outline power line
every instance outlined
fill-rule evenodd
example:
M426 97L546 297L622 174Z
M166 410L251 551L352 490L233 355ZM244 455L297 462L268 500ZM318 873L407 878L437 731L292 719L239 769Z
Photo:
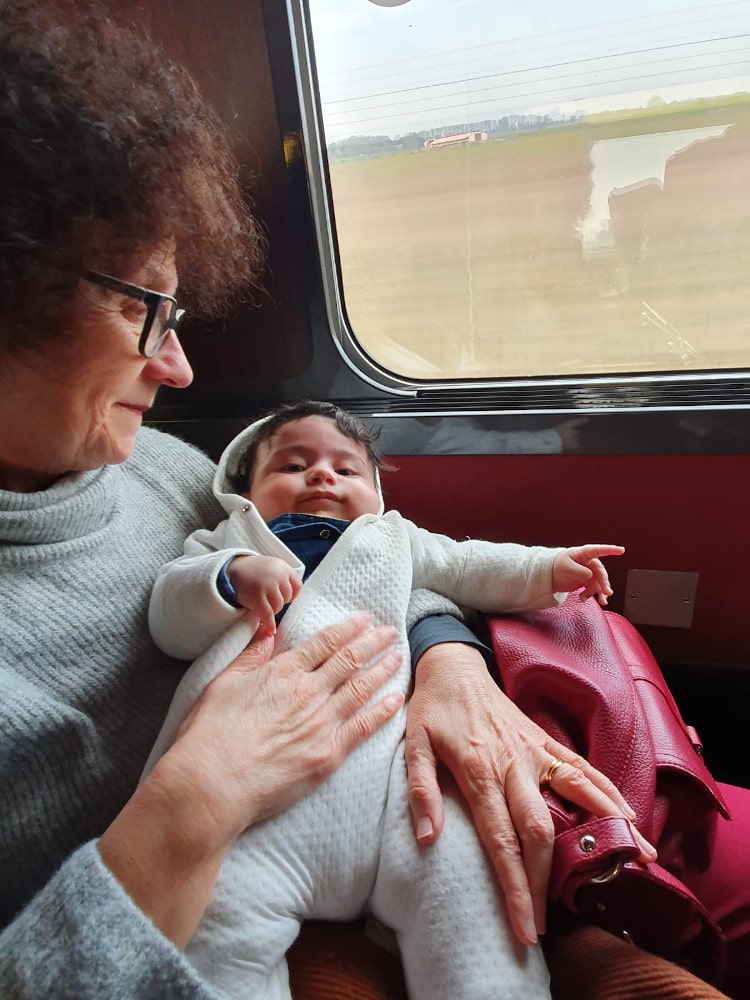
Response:
M467 102L463 101L457 104L411 110L403 112L357 119L347 122L331 122L330 124L340 128L344 126L353 127L373 121L391 121L409 116L413 117L444 113L448 111L467 108ZM549 94L548 88L499 98L498 101L513 101L516 105L531 98ZM556 100L562 94L580 89L586 84L581 83L555 90ZM624 78L607 81L608 85L632 83L635 78L631 77ZM714 66L702 67L707 70L731 67L742 63L732 64L721 63ZM648 81L667 75L670 73L651 73ZM678 73L694 72L693 68L689 67L684 70L671 71ZM499 116L477 112L483 118L497 117ZM653 88L650 85L639 89L657 89L655 84ZM484 100L491 101L491 97Z
M443 57L458 52L466 54L501 44L512 46L509 51L518 51L512 47L519 42L528 42L530 51L536 51L546 38L552 38L559 48L566 43L560 40L562 35L575 33L577 41L589 43L592 39L588 39L581 34L582 28L575 26L505 39L501 41L485 42L470 46L449 49L434 53L428 53L424 56L412 56L344 69L327 71L327 77L370 69L382 69L402 63L413 64L415 58L435 58L443 61ZM747 0L729 0L723 3L711 3L710 8L706 5L699 7L687 7L662 14L658 12L601 22L590 27L596 31L606 28L619 28L613 33L620 39L624 32L617 26L640 22L648 22L648 33L653 34L655 18L666 15L677 19L681 15L696 13L700 15L693 22L686 22L684 17L678 19L679 28L683 30L692 23L705 23L707 14L713 24L727 15L718 13L720 8L738 7L741 13L747 13ZM671 29L671 25L667 24L662 26ZM501 52L500 57L504 58L505 54Z
M331 119L337 116L361 112L384 111L391 108L418 103L425 98L413 98L364 108L336 109L326 113L326 120ZM512 82L504 84L496 84L490 87L474 89L466 95L466 100L475 99L479 94L496 93L503 90L508 90L518 84ZM714 58L742 53L750 71L750 62L747 62L747 50L743 47L714 52L705 54ZM533 82L553 85L558 81L569 80L573 74L568 73L545 77ZM632 63L627 66L613 67L608 68L607 72L620 72L624 69L634 69L642 64ZM695 72L717 68L713 64L709 66L691 64L690 71ZM681 61L681 56L675 56L661 61L660 66ZM743 66L743 60L718 64L725 67ZM588 77L583 77L580 86L590 82ZM598 79L597 83L610 83L615 81ZM653 72L649 69L649 80L654 78ZM445 94L445 98L459 95ZM667 75L670 71L658 74L662 76ZM639 77L632 77L629 79L637 81ZM681 68L680 73L686 71ZM329 105L323 105L327 109ZM519 97L527 96L523 94Z
M660 52L703 45L714 42L736 41L750 37L750 33L699 39L686 42L672 43L615 53L583 57L578 59L535 65L522 70L507 70L435 83L421 84L410 87L359 95L325 102L326 108L336 104L342 104L382 97L435 89L439 87L477 82L483 80L514 75L520 72L532 72L600 62L605 59L614 59L636 55L650 55Z

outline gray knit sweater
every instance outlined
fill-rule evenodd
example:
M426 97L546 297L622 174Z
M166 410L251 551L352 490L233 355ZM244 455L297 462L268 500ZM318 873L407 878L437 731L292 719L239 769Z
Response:
M148 598L158 567L181 552L184 537L199 526L214 526L222 514L209 489L214 465L198 451L157 431L142 429L133 456L125 464L65 478L44 492L25 494L0 492L0 821L0 997L76 999L211 997L177 949L155 930L101 863L94 842L133 792L184 667L160 653L150 640L147 625Z

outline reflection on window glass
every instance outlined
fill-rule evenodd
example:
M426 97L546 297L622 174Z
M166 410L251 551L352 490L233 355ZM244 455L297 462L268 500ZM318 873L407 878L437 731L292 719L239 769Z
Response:
M522 4L488 0L416 0L385 8L367 0L309 0L347 318L358 342L382 366L409 378L506 377L727 369L750 366L750 3L631 0L625 8L592 0L526 0Z

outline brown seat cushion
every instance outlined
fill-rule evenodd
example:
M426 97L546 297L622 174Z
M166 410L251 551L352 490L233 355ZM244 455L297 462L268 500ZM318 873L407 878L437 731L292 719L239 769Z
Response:
M647 953L597 928L571 923L564 928L559 927L545 935L544 946L550 972L554 1000L708 1000L728 1000L725 995L672 963ZM365 937L363 923L341 924L307 922L288 955L293 1000L407 1000L399 959Z
M407 1000L401 964L397 956L370 941L365 935L363 922L336 924L311 921L303 924L300 935L288 954L291 987L294 1000Z

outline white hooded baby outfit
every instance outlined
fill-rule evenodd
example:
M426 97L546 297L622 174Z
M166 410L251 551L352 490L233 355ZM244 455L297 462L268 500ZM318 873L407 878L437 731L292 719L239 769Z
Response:
M226 997L259 1000L290 1000L285 954L305 919L350 920L368 912L394 931L403 960L409 995L416 1000L549 1000L548 975L539 946L526 950L514 940L499 887L459 792L444 787L445 827L434 846L418 847L410 821L404 753L406 704L394 719L353 752L324 784L284 813L245 830L226 854L208 909L185 951L189 959ZM560 598L552 593L552 566L557 549L452 539L422 530L395 511L360 516L347 528L287 608L277 634L275 652L293 648L320 629L365 609L376 623L397 627L404 664L376 698L395 688L409 695L412 676L407 631L415 618L447 610L444 598L484 612L510 612L554 605ZM205 685L247 645L259 624L251 612L231 607L216 589L219 570L231 556L252 553L278 556L303 575L304 567L267 526L251 502L233 492L230 479L259 424L253 424L234 439L222 455L214 480L214 492L229 516L214 530L197 530L186 540L184 556L163 567L153 593L148 620L156 643L173 657L196 659L180 685L146 770L163 754Z

